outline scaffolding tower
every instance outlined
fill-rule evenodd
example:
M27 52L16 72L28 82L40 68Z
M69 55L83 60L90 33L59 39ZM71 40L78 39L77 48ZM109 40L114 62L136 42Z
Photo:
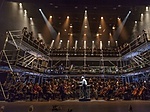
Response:
M18 66L34 70L41 72L45 72L44 71L48 66L50 58L50 57L46 55L42 52L39 49L41 49L38 45L37 47L39 48L37 49L32 46L35 44L35 43L23 35L22 31L20 30L16 30L14 31L7 31L6 33L6 37L5 42L3 47L3 51L2 49L0 57L1 64L8 65L11 72L12 71L13 73L13 66ZM26 42L27 41L29 42Z

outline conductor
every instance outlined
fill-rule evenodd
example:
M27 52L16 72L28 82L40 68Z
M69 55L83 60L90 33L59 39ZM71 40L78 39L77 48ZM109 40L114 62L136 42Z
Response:
M81 80L82 88L82 92L84 96L83 97L84 99L87 98L87 91L86 93L87 86L87 82L84 76L81 77L82 81Z

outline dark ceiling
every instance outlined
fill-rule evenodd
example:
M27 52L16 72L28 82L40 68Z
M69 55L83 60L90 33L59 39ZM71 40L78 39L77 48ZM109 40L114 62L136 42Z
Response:
M69 4L67 5L73 4L84 5L82 4L87 5L94 5L92 4L104 6L108 5L106 6L110 5L108 6L117 5L132 6L137 5L135 6L140 5L150 5L150 1L148 0L5 0L7 1L22 2L42 3L54 3L59 4L57 3L64 4Z

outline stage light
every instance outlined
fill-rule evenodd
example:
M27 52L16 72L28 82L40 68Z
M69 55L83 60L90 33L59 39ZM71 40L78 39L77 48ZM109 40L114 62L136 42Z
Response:
M68 30L64 29L65 32Z
M51 50L54 44L54 40L52 40L50 47Z
M52 19L52 16L50 16L50 19Z
M141 13L141 16L143 16L143 13Z
M19 3L19 6L22 7L22 3Z
M131 11L128 12L131 13Z
M23 7L22 3L19 3L19 8L22 9L23 9Z
M85 30L87 27L87 25L85 25Z
M55 6L56 10L58 7L59 6Z
M112 29L115 30L115 26L113 26Z
M67 50L69 47L69 43L70 41L68 39L67 44Z
M87 19L87 16L85 16L85 19Z
M71 28L74 26L70 25L70 29Z
M19 3L20 6L22 6L22 3Z
M102 16L101 19L104 19Z
M24 10L24 13L27 14L27 10Z
M69 19L69 16L67 16L67 19Z
M75 10L76 9L79 7L75 6Z
M70 35L73 36L72 32Z
M86 41L84 41L84 49L86 49Z
M150 10L148 9L150 8L146 7L146 11Z
M78 41L76 39L75 44L75 51L77 48Z
M102 49L102 41L100 41L100 49Z
M42 11L40 8L39 11Z
M137 21L135 21L135 24L137 24Z
M86 34L83 35L86 36Z
M115 41L116 46L118 46L118 41Z
M34 18L30 17L30 24L33 25L34 25L33 19Z
M92 41L92 50L93 50L95 46L94 41Z
M120 20L119 16L117 19Z
M27 16L27 10L24 10L24 16Z
M58 35L60 35L60 32L58 32Z
M110 41L108 41L108 46L110 46Z
M101 29L102 28L100 24L99 29Z
M99 35L97 32L96 36L98 37Z
M62 43L62 40L59 41Z

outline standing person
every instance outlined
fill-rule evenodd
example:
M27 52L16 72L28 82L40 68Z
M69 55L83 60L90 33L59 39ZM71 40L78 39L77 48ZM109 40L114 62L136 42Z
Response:
M86 92L87 86L87 82L84 76L81 77L82 81L81 80L82 87L82 91L84 96L83 97L83 98L87 98L87 90Z
M64 101L65 97L65 90L63 82L59 85L59 90L60 96L62 101Z

